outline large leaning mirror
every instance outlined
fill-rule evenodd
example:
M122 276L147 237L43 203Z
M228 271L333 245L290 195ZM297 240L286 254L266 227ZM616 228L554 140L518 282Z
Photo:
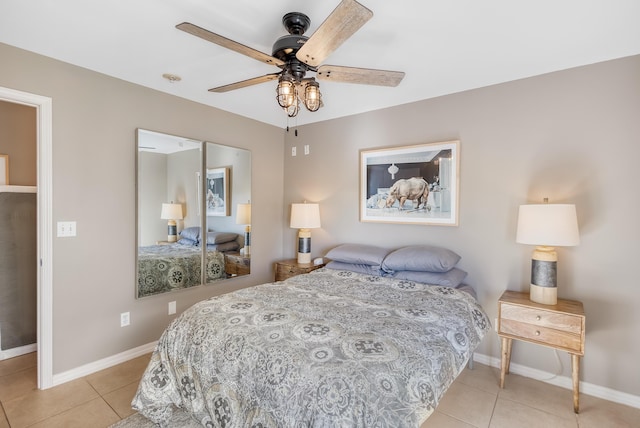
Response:
M137 230L136 297L144 297L211 283L250 273L251 153L247 150L140 129L137 132L137 179L136 184L137 212Z

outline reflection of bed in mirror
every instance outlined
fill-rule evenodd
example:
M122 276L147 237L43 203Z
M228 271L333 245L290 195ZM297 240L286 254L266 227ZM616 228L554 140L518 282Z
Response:
M139 247L138 256L138 297L143 297L169 291L201 285L201 261L202 253L200 247L194 246L185 246L174 242L174 244L168 244ZM217 279L226 278L224 267L224 257L222 253L215 251L207 251L207 282Z
M180 239L175 243L164 242L159 245L141 246L138 250L138 297L143 297L175 290L187 288L202 284L202 273L201 269L202 257L202 246L205 241L201 236L199 227L189 227L180 232ZM225 266L225 253L234 254L240 247L237 233L229 232L212 232L207 232L206 245L206 260L205 267L206 283L230 277Z

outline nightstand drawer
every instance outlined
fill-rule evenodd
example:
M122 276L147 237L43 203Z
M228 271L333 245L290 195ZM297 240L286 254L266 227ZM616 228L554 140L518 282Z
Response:
M518 305L514 305L506 303L501 303L501 317L503 320L511 320L529 324L536 326L549 328L579 335L582 333L582 317L572 315L565 313L561 313L534 308L529 308Z
M526 340L557 348L561 348L567 351L574 352L579 354L583 354L582 345L582 338L580 334L575 334L564 331L533 324L503 318L500 323L499 334L503 334L513 336L514 338Z

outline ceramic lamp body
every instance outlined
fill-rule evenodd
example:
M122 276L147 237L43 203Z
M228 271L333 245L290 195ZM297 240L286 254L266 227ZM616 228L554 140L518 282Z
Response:
M530 300L534 302L549 305L557 305L557 254L554 247L543 246L539 246L534 249L532 255L530 292Z
M248 225L245 227L244 238L244 243L243 252L245 256L250 256L251 252L251 227L252 226Z
M298 263L305 264L311 263L311 234L310 229L300 229L298 235L298 258L297 256Z
M175 220L169 220L168 223L168 232L167 241L170 242L177 242L177 224Z

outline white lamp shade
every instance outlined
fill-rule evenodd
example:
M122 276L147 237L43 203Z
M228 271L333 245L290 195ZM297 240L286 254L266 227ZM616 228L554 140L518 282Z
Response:
M237 204L236 224L251 224L251 203L246 203L244 204Z
M294 203L291 207L291 216L290 227L300 229L308 229L321 227L319 209L319 205L311 203Z
M161 219L168 220L179 220L183 219L182 206L181 204L167 203L162 203Z
M521 205L519 209L516 242L524 244L543 246L576 246L580 242L578 230L578 226L575 205L569 204L533 204L529 205Z

